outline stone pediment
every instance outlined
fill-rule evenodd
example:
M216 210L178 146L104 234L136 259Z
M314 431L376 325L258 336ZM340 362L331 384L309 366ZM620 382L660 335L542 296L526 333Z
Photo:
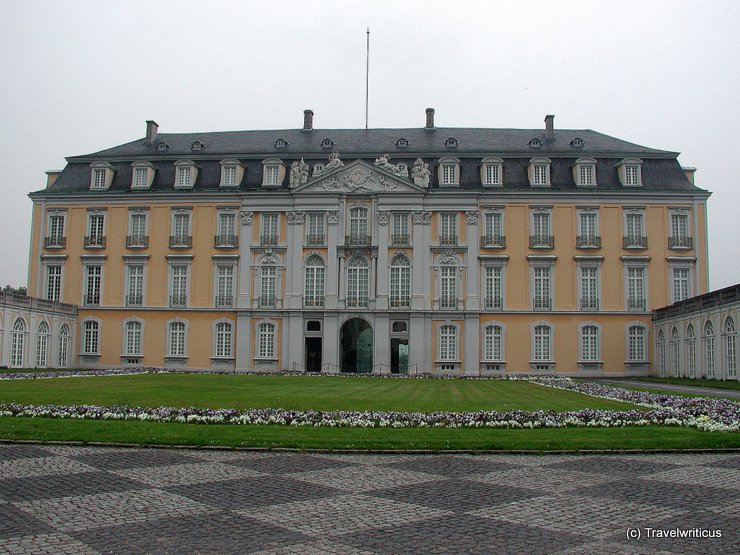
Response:
M360 160L357 160L346 165L311 179L303 185L295 189L294 192L368 193L396 193L423 192L424 189L414 184L410 180Z

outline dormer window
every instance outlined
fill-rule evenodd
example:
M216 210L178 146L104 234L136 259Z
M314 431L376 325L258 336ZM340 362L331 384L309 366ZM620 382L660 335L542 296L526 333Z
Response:
M486 158L482 160L480 176L481 176L481 182L483 186L503 186L503 181L502 170L503 160L499 158Z
M96 162L90 165L92 170L90 188L92 190L104 190L110 187L115 169L112 165L104 162Z
M408 148L409 144L408 140L404 138L399 138L396 142L396 147L399 149L403 149Z
M585 187L597 185L596 176L596 160L591 158L578 158L573 166L573 172L574 180L577 186L583 186Z
M325 167L323 163L318 163L313 166L313 177L317 177L319 176L323 173L324 167Z
M445 147L448 148L456 148L458 147L458 143L457 139L451 137L445 140Z
M228 159L220 161L221 167L221 176L220 187L237 187L242 181L244 171L244 167L237 159Z
M170 146L165 142L164 141L160 141L157 145L156 150L159 151L165 151L169 150Z
M324 149L331 149L334 147L334 143L331 139L327 138L321 141L321 148Z
M458 186L460 173L459 160L456 158L444 158L439 160L438 173L438 179L440 186Z
M176 170L175 177L175 188L192 188L197 178L198 166L193 162L189 160L180 160L175 163Z
M550 160L546 158L532 158L528 165L528 175L531 186L547 187L551 185L550 178Z
M542 146L542 141L538 138L534 138L530 140L528 144L530 148L541 148Z
M570 142L570 146L574 148L583 148L584 144L583 140L580 138L576 137Z
M263 176L262 187L276 187L281 185L285 177L285 167L282 161L278 159L268 159L263 161Z
M132 163L132 176L131 189L147 189L151 186L154 176L156 168L151 163L143 161L139 161Z
M404 176L408 177L408 167L406 163L398 163L397 166L398 169L398 173Z
M280 138L275 141L274 148L277 149L286 149L288 145L288 143L285 139L281 138Z
M196 141L192 143L191 147L191 151L201 151L205 149L205 144L199 141Z
M636 159L623 159L617 166L619 178L623 186L632 187L637 187L642 186L641 169L642 160Z

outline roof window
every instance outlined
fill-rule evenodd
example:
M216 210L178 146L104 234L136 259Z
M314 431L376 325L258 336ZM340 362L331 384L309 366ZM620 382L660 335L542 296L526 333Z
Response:
M156 151L165 151L169 150L170 146L165 142L164 141L160 141L157 145L156 149L158 150Z
M409 144L408 140L404 138L399 138L396 142L396 147L400 149L408 148Z
M191 151L201 151L205 149L205 144L199 141L196 141L192 143L191 147Z
M321 148L324 149L332 149L334 146L334 141L328 138L325 139L321 141Z
M451 137L445 140L445 147L448 148L457 148L458 144L458 143L457 139Z
M534 138L530 140L528 144L530 148L541 148L542 146L542 141L538 138Z

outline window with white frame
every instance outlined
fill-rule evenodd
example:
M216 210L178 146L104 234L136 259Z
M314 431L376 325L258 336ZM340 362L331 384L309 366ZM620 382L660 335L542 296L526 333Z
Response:
M137 320L130 320L124 323L124 356L128 356L137 357L142 355L142 331L143 327L141 322Z
M597 186L596 177L596 160L589 158L578 158L573 166L573 174L575 182L577 186Z
M600 347L600 331L597 325L588 324L583 326L580 328L581 336L581 360L585 362L597 362L601 360Z
M456 361L458 357L457 352L457 327L453 325L444 325L440 327L439 336L439 355L441 361Z
M232 347L233 335L231 323L225 322L218 322L215 327L215 349L214 353L216 357L222 357L227 358L232 356Z
M687 328L686 341L686 358L688 374L690 378L696 378L696 336L693 324L689 324Z
M347 278L346 289L346 307L367 307L369 300L369 264L366 258L361 256L354 256L347 261L346 274Z
M11 337L11 366L16 368L24 366L24 357L26 332L25 323L21 318L15 320L12 328Z
M439 160L438 173L438 181L441 186L454 186L459 185L459 177L460 171L459 160L456 158L444 158Z
M101 189L106 188L106 169L93 169L93 178L91 188L96 189Z
M691 279L691 273L690 268L684 267L674 267L672 270L672 282L673 302L678 302L686 299L691 296L690 285Z
M439 268L440 276L440 296L439 307L443 309L457 309L458 304L457 289L457 278L458 270L457 266L449 265L444 265Z
M554 245L554 240L551 223L551 211L542 209L534 209L531 214L531 218L532 232L530 238L530 247L535 248L552 248Z
M626 266L627 288L627 310L647 310L646 293L646 269L642 266Z
M580 281L580 306L581 310L599 310L599 267L596 265L579 265Z
M275 359L275 325L271 323L262 323L258 325L257 338L257 357L263 359Z
M175 163L176 170L175 177L175 188L192 188L197 178L198 168L195 163L189 160L180 160Z
M102 267L102 265L94 264L90 265L85 265L85 275L84 294L83 305L99 305L101 302Z
M38 327L37 334L36 357L36 368L44 368L48 366L48 356L49 334L49 326L45 321L41 321Z
M457 213L451 212L440 212L440 245L445 246L452 246L457 245Z
M232 307L233 305L233 290L234 266L230 264L217 264L216 269L216 295L215 304L217 308Z
M143 306L144 286L144 264L136 263L128 263L126 266L126 306Z
M737 378L737 339L736 328L734 320L732 317L728 316L725 320L724 335L725 358L728 378Z
M482 243L483 246L492 246L505 247L505 238L503 220L503 211L499 210L497 211L487 211L484 215L484 235Z
M71 340L70 335L69 327L65 322L60 328L58 355L58 366L65 369L68 365L69 359L69 352Z
M669 248L674 248L678 249L683 248L691 248L693 245L689 232L689 213L682 211L681 212L675 211L670 214L670 223Z
M591 247L595 248L601 246L601 239L599 235L598 224L598 216L596 211L579 210L578 215L578 235L576 239L576 246L580 248L586 248Z
M552 328L548 325L536 325L533 330L533 343L532 360L536 362L547 362L552 361Z
M277 268L276 261L271 258L267 258L260 266L260 281L259 285L260 289L259 302L259 306L265 308L275 307L277 303L277 299L276 295L277 289Z
M411 264L409 258L404 255L397 255L391 260L390 267L390 306L395 308L402 307L409 307L410 305Z
M87 320L83 322L83 331L82 350L83 354L99 354L99 329L100 327L98 322L93 320Z
M499 186L503 185L502 171L503 161L497 158L487 158L481 161L481 183L485 186Z
M623 186L634 187L642 186L642 182L641 167L642 161L638 159L623 159L617 166L618 176Z
M628 328L628 362L646 362L646 328L641 325L633 325Z
M277 245L278 241L278 215L273 213L261 214L261 244L264 246L268 246Z
M188 278L189 268L188 264L174 263L170 265L170 307L185 307L187 304L188 288Z
M550 160L546 158L533 158L528 165L528 175L531 186L550 186Z
M191 219L191 214L190 210L182 210L178 209L172 213L172 234L170 238L170 247L188 247L192 246Z
M532 306L533 310L552 310L552 267L548 265L534 265L532 268L532 291L533 295L532 300Z
M148 188L148 169L145 167L135 167L133 170L132 188Z
M645 235L644 216L644 211L632 210L625 213L625 234L623 242L624 248L643 248L647 247L647 239Z
M187 328L185 323L180 321L173 321L168 324L168 342L167 357L186 357L186 344Z
M279 167L274 165L266 166L265 167L264 185L273 186L278 185Z
M707 379L715 379L716 362L715 349L715 336L713 323L710 320L705 323L703 336L706 376Z
M85 247L105 247L105 214L100 212L88 212L87 235L85 239Z
M239 185L243 176L244 168L242 164L237 159L229 159L220 161L221 167L221 176L220 187L235 187Z
M392 223L392 232L391 243L394 245L402 246L410 244L409 226L409 214L404 212L394 212L391 217Z
M216 246L236 246L235 223L236 225L236 213L233 211L220 210L217 215Z
M50 301L61 301L61 290L62 266L57 264L46 265L46 299Z
M108 189L111 185L115 168L110 164L103 162L96 162L90 165L92 170L91 174L90 189L93 190L101 190Z
M679 333L676 327L674 327L671 332L671 357L672 375L675 377L681 377L681 372L680 345L681 345Z
M50 213L48 219L48 235L45 241L45 247L64 247L66 243L64 232L65 214L56 212L58 213Z
M365 244L368 233L368 209L364 206L356 206L349 209L349 226L350 244Z
M503 329L501 325L495 324L489 324L484 327L483 352L483 357L484 361L492 361L499 362L503 361Z
M285 174L285 167L280 159L272 158L263 161L263 177L262 186L273 187L281 185Z
M484 305L486 310L501 310L503 307L503 266L486 266L484 269L484 288L485 292L484 299Z
M325 216L323 212L309 212L307 216L307 244L311 246L320 246L325 244L325 237L324 224Z
M665 336L663 330L659 330L657 335L656 352L656 366L660 377L665 376L666 366L666 349Z
M304 306L310 308L324 307L325 301L325 274L326 270L324 260L318 255L311 255L304 264L305 270L304 297Z
M127 247L136 246L146 247L148 244L147 219L147 213L144 211L129 211L129 232L127 240Z

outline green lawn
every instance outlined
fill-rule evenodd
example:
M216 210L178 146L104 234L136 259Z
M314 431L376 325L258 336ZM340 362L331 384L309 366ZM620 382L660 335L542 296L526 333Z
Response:
M402 449L419 450L526 450L539 451L556 450L631 449L700 449L740 447L740 433L702 432L690 428L668 427L584 428L522 430L518 429L429 429L295 428L279 426L199 425L194 424L63 420L38 418L0 417L0 438L45 441L116 442L133 444L205 446L233 446L266 448L396 450Z
M522 381L496 380L427 380L326 377L184 374L139 375L0 381L0 403L45 404L75 404L190 407L217 408L277 408L301 410L368 410L414 412L496 410L547 410L564 411L588 408L612 410L640 409L633 405L587 396L579 393L554 389Z
M677 378L673 377L653 377L647 378L642 377L638 378L629 378L638 381L642 381L650 383L661 383L702 387L708 387L721 389L740 390L740 381L705 379Z

